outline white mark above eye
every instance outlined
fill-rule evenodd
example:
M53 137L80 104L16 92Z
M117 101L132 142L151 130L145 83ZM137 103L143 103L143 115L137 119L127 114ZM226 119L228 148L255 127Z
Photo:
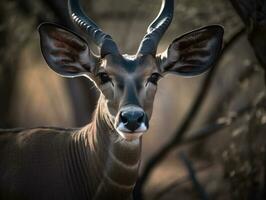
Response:
M145 85L146 89L148 87L157 88L157 85L154 84L148 81L147 81Z

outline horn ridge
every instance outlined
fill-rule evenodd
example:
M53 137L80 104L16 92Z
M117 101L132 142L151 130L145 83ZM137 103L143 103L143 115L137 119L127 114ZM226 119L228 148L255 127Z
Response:
M74 23L82 30L87 33L90 37L97 45L100 49L101 53L101 57L103 57L107 55L108 54L118 54L119 52L115 42L113 40L111 36L105 33L99 28L95 22L86 15L85 14L81 8L79 2L79 0L68 0L68 7L70 15Z
M147 30L147 32L140 44L137 54L143 54L143 55L147 54L156 55L157 49L157 47L162 37L171 23L173 17L174 9L174 0L162 0L162 4L161 9L158 15L155 19L149 26Z

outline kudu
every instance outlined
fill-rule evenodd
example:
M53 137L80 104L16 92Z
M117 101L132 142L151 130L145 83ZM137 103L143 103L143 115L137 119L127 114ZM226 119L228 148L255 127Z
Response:
M141 137L148 129L153 107L153 103L158 81L164 74L171 73L184 76L194 76L206 71L211 67L219 55L221 50L223 37L223 27L216 25L208 26L195 30L175 39L166 51L156 55L158 43L172 21L174 5L174 0L163 0L161 10L159 14L149 27L136 54L132 56L120 54L118 47L110 36L102 31L90 18L85 15L76 0L69 0L69 11L73 21L82 30L98 45L100 52L99 57L92 53L86 40L76 34L57 25L49 23L41 24L39 28L42 54L52 70L65 77L74 77L85 76L95 83L100 92L100 96L93 120L90 124L82 128L76 129L48 128L41 128L22 130L5 130L0 136L0 198L5 200L14 199L97 199L101 200L108 199L132 199L131 194L138 176L138 170L140 162Z

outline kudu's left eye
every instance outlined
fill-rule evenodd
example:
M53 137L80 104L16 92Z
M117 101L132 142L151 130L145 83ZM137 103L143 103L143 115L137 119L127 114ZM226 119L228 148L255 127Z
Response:
M147 82L150 82L154 84L155 85L157 85L158 80L162 77L161 76L159 73L154 73L148 78Z
M97 76L100 78L101 84L104 84L108 82L112 82L112 80L108 74L104 72L101 72L100 74L99 72Z

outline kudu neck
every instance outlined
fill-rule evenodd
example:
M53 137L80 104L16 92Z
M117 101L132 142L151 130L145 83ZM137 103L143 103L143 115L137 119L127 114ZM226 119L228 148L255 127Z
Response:
M93 199L97 200L108 199L112 196L115 199L127 199L132 192L138 176L138 171L140 162L141 144L141 140L139 140L128 142L122 139L116 131L114 127L107 108L106 101L100 97L94 116L92 123L83 129L82 132L87 137L87 148L90 149L89 164L91 164L89 168L91 169L90 174L95 180L95 186L92 187Z
M104 96L102 95L101 95L98 101L98 102L94 115L93 119L92 124L96 129L97 132L107 132L107 130L110 134L115 133L115 128L113 124L114 123L112 117L109 113L109 111L107 107L107 101L106 101Z

